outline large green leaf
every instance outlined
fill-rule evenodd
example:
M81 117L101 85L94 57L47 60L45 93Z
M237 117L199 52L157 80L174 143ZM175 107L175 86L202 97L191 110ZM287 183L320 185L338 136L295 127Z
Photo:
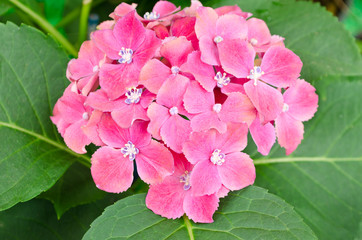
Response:
M65 77L65 70L68 59L65 53L54 41L37 30L26 26L19 27L11 23L0 24L0 138L1 149L0 154L0 210L8 208L19 202L28 200L36 196L43 191L49 189L73 162L75 160L90 161L87 157L75 154L62 143L55 127L49 119L55 102L61 95L67 84Z
M305 240L316 239L314 234L294 211L292 207L279 198L269 193L264 189L252 186L243 190L231 193L226 199L222 199L219 210L215 213L214 218L215 222L211 224L195 224L185 217L177 220L170 220L159 216L155 214L145 206L145 194L138 194L121 200L106 209L103 214L92 223L90 229L86 234L83 239L153 239L246 239L250 240L255 239L301 239Z

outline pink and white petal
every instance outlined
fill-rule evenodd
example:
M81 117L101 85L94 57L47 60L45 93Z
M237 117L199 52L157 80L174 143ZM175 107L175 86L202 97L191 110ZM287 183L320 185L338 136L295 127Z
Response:
M279 46L273 46L268 49L263 57L262 62L260 67L264 73L260 78L264 81L272 85L277 87L281 87L285 88L291 85L296 81L300 74L303 64L299 57L290 50L286 48Z
M160 134L162 138L162 139L166 144L169 147L174 151L178 153L182 153L182 147L183 143L187 141L189 138L189 136L192 131L190 121L187 120L178 115L174 115L167 119L161 127Z
M300 121L306 121L312 118L317 110L318 106L318 95L315 93L316 89L309 83L303 80L297 80L297 82L286 90L283 95L284 101L288 106L288 114L294 118Z
M186 62L187 58L187 55L193 51L192 43L185 38L187 37L181 36L165 43L162 45L160 50L161 56L165 57L170 63L172 67L173 66L179 67Z
M200 37L199 42L199 46L201 53L201 60L205 63L206 63L210 65L220 65L219 54L217 46L214 41L213 39L208 36L205 35L205 36Z
M184 202L183 207L187 216L192 220L197 223L209 223L213 222L213 221L212 217L216 210L217 210L219 201L218 197L215 194L203 196L196 197L198 196L193 196L189 193L187 194L186 194Z
M286 154L288 155L292 153L298 146L303 138L304 131L304 127L302 122L298 120L295 119L288 114L283 112L278 117L275 121L276 132L279 144L286 149Z
M219 198L223 198L227 196L230 191L230 190L223 185L222 186L216 194L217 197Z
M70 125L65 131L64 136L64 140L67 146L76 153L83 154L87 152L85 148L85 146L91 143L91 140L83 133L82 128L82 127L86 125L88 123L86 121L82 119Z
M160 46L162 41L156 37L155 33L152 31L147 29L145 35L145 40L143 41L141 46L134 52L133 57L133 61L136 66L140 69L155 55L157 50Z
M215 145L215 149L219 149L222 153L227 154L241 151L245 148L247 144L247 140L248 128L247 124L239 123L228 123L226 132L222 134L217 134L215 140L216 138Z
M259 114L260 120L262 124L266 124L266 123L276 119L278 115L282 112L284 102L282 94L276 89L260 81L258 81L256 86L254 85L254 81L250 81L246 83L245 82L244 87L245 91L257 110Z
M274 144L276 139L275 130L273 125L269 122L264 125L261 124L259 118L256 118L250 126L250 132L253 139L258 148L258 152L265 156L269 154L270 150Z
M160 0L162 1L158 1L153 8L153 11L161 15L159 16L162 17L167 15L170 14L176 10L177 8L174 4L168 1L166 1Z
M235 152L227 155L226 154L225 161L222 165L217 166L220 177L223 185L232 191L239 190L253 184L255 180L256 175L255 171L255 167L251 158L247 154L240 152Z
M250 125L256 117L256 110L254 106L248 97L241 93L236 92L228 94L228 97L222 106L222 108L219 114L220 119L225 122L248 123L246 124Z
M222 184L221 178L220 177L218 171L217 165L213 164L209 159L206 159L206 160L198 162L194 167L191 173L190 180L192 193L194 196L198 196L209 195L216 193L221 188Z
M98 125L98 130L100 138L103 142L109 146L116 148L123 148L126 143L131 140L129 129L123 129L117 125L117 124L112 118L110 114L105 113L104 115L103 113L101 120Z
M116 109L124 108L127 104L125 103L125 99L124 97L119 99L114 100L110 100L107 94L103 89L99 89L99 90L90 93L85 102L85 105L90 106L95 109L105 112L110 112Z
M199 51L194 51L188 55L187 62L181 66L181 71L191 73L195 78L195 80L199 82L203 88L207 90L208 92L212 92L216 85L216 80L214 79L215 75L215 70L214 72L213 66L206 64L205 63L201 61L201 52Z
M140 81L139 83L143 85L151 92L155 94L157 94L162 85L171 74L172 74L170 68L163 63L157 59L151 59L151 60L147 62L145 66L142 69L140 75Z
M192 114L196 114L204 112L211 111L215 102L214 95L212 92L208 92L203 88L202 88L198 82L194 81L192 81L189 85L185 93L183 98L184 104L185 109L190 113Z
M233 14L225 14L227 15L220 16L216 24L216 36L220 36L224 39L247 39L248 33L248 28L246 22L246 21L243 17Z
M110 147L106 146L97 150L93 155L91 161L92 162L91 171L92 176L95 183L98 188L105 191L115 193L119 193L127 190L131 186L133 179L133 161L129 161L129 159L124 157L120 150L114 149Z
M260 46L269 43L271 39L271 35L269 29L264 21L260 19L255 18L251 18L246 21L246 22L248 29L248 40L252 42L256 40L256 44L251 43L255 46Z
M141 179L145 182L149 184L154 184L159 183L166 177L172 174L174 170L174 162L173 157L170 151L162 144L153 140L147 145L139 148L139 153L136 158L137 171Z
M163 182L159 184L151 185L148 191L146 198L146 206L156 214L157 214L170 219L175 219L180 217L184 214L183 205L184 200L186 192L183 188L183 184L179 182L179 178L172 176L170 176L165 178Z
M227 130L227 124L219 119L218 115L216 112L212 111L205 111L205 112L198 114L191 119L191 126L193 131L195 132L199 132L206 131L210 129L215 129L220 133L225 133Z
M83 132L92 142L93 143L98 146L103 146L104 144L100 138L99 136L98 129L98 125L101 120L103 113L103 112L96 110L94 110L91 115L89 120L86 125L82 127Z
M209 7L198 7L196 11L196 16L195 31L198 38L199 39L204 36L209 36L207 37L211 38L215 37L216 23L219 16L217 14L214 9L213 9Z
M218 47L221 65L226 72L233 75L238 78L245 78L250 75L250 70L253 69L254 65L255 52L253 48L246 40L235 39L233 40L224 40L218 44Z
M128 48L132 49L135 52L145 40L145 32L146 30L143 25L135 16L135 12L134 10L128 13L118 21L116 23L113 29L114 36L121 46L121 47Z
M106 56L114 60L116 60L120 59L119 52L119 51L122 47L120 43L119 44L115 37L112 30L108 29L105 30L99 30L92 32L91 37L92 41L94 41L97 47L106 54Z
M210 158L212 154L215 149L215 140L217 131L214 130L210 130L206 132L193 132L190 137L189 141L185 142L183 145L183 152L185 156L190 163L195 164L202 161L210 159Z
M163 106L156 103L152 103L149 107L147 111L147 116L149 117L150 121L147 130L152 136L154 138L161 140L160 130L163 125L170 117L169 109Z
M157 100L156 98L157 103L168 107L171 108L175 106L178 106L182 104L183 97L190 82L190 80L186 77L179 74L175 75L173 75L170 77L164 82L157 95Z

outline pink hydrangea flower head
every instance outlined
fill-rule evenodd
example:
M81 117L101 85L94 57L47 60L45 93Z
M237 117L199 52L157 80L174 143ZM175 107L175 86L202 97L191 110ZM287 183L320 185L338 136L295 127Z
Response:
M141 179L147 183L156 183L161 182L164 178L172 173L174 164L172 155L168 149L162 144L151 139L151 135L147 131L147 126L148 122L142 121L135 121L133 125L127 129L120 128L113 120L109 114L104 114L99 125L99 132L101 140L107 145L98 149L92 156L92 166L91 168L92 176L98 188L108 192L121 192L127 190L130 186L133 180L133 169L134 171L133 161L136 162L138 173Z
M210 130L206 132L193 132L189 141L184 144L183 151L188 161L195 165L190 178L191 185L193 186L193 194L199 196L216 193L223 185L230 190L238 190L252 184L255 179L255 169L253 162L247 154L239 152L245 148L247 141L247 137L248 129L246 124L228 124L228 129L223 135L214 130Z
M182 154L174 154L175 164L175 171L172 175L165 178L162 183L153 185L151 185L146 198L146 206L154 212L164 217L175 219L181 217L184 213L195 222L208 223L213 222L212 216L218 207L219 198L215 194L200 196L196 196L192 194L192 187L190 180L190 176L193 170L193 165L188 162Z
M139 73L144 65L155 53L161 42L155 35L153 31L145 29L140 21L135 16L135 11L129 13L116 22L113 30L101 30L93 32L92 39L101 50L105 53L107 57L113 60L117 64L104 64L100 71L100 85L111 99L115 99L126 93L128 89L138 85Z
M278 139L279 144L286 149L286 154L288 155L292 153L297 147L300 143L303 138L304 127L302 122L308 120L313 117L317 109L318 105L318 96L315 92L315 88L307 82L303 80L298 79L295 84L286 90L283 95L284 100L283 111L277 118L275 121L276 131Z

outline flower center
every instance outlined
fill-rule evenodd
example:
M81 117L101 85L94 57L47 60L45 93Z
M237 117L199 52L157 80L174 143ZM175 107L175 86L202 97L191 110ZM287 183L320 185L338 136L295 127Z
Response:
M250 43L254 46L258 44L258 40L254 38L252 38L251 40L250 38Z
M228 77L226 77L226 73L221 74L220 70L215 76L214 79L215 80L217 81L217 85L220 89L221 88L224 86L228 85L230 82L230 78Z
M98 65L97 65L93 67L93 72L97 72L99 69Z
M125 145L125 147L121 148L121 151L124 157L125 157L129 156L129 160L131 161L135 160L136 155L140 152L139 151L131 141L128 141Z
M175 66L172 66L171 69L172 74L178 74L180 71L179 67Z
M180 176L180 183L184 183L183 189L185 190L189 190L191 186L190 181L190 173L187 171L186 170L184 174Z
M219 103L218 103L213 106L213 110L217 113L219 113L221 111L222 105Z
M214 39L214 41L216 44L222 42L223 40L224 39L220 36L216 36Z
M289 105L285 103L284 103L282 111L285 112L287 112L289 109Z
M89 114L86 112L84 112L82 116L82 117L84 120L88 120L89 118Z
M156 12L152 11L154 12L146 12L144 15L144 19L149 20L156 20L160 18L160 14Z
M221 153L222 152L218 149L215 149L212 154L210 160L213 164L218 165L222 165L225 161L225 154Z
M125 101L126 104L138 103L140 100L140 98L142 94L142 89L140 88L138 89L134 87L133 87L128 90L125 95L127 98Z
M254 84L256 87L258 79L265 73L261 70L260 66L254 66L254 68L250 70L250 75L246 77L249 79L253 79L254 80Z
M175 107L173 107L169 109L169 113L172 115L174 115L178 114L178 108L174 106Z
M124 64L122 63L126 63L128 64L132 62L132 60L133 50L129 48L126 48L122 47L118 54L120 54L118 55L122 57L118 60L118 62Z

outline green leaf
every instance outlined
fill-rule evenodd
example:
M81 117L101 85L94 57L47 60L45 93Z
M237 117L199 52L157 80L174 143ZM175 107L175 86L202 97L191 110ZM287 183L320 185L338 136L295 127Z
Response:
M170 220L159 216L155 214L145 206L145 194L138 194L121 200L106 209L103 214L92 223L90 229L83 238L84 240L95 239L196 239L296 239L316 239L314 234L294 211L292 207L279 198L271 194L267 193L267 190L257 187L252 186L240 191L231 193L226 199L222 199L219 210L215 213L214 218L215 222L211 224L195 224L185 217L175 220Z
M56 25L62 18L64 9L65 1L66 0L44 0L45 4L45 14L46 18L52 25Z
M114 202L113 197L109 197L91 204L84 205L73 208L64 214L62 218L59 221L52 205L49 201L42 199L34 199L25 203L20 203L12 208L2 212L0 212L0 239L9 240L32 240L36 239L43 240L79 240L89 228L91 222L100 215L105 207Z
M58 219L68 210L73 207L80 205L86 204L100 199L104 197L105 193L97 188L96 187L90 173L90 170L86 168L78 163L76 163L70 167L66 173L58 181L53 187L46 192L40 195L40 197L50 200L53 204L57 214Z
M0 143L1 147L0 156L0 211L8 208L19 202L28 200L48 189L59 179L74 160L89 162L89 158L74 153L62 143L55 127L49 119L55 102L61 95L67 84L65 77L65 71L68 59L65 53L54 41L37 30L26 26L19 27L11 23L0 24Z

